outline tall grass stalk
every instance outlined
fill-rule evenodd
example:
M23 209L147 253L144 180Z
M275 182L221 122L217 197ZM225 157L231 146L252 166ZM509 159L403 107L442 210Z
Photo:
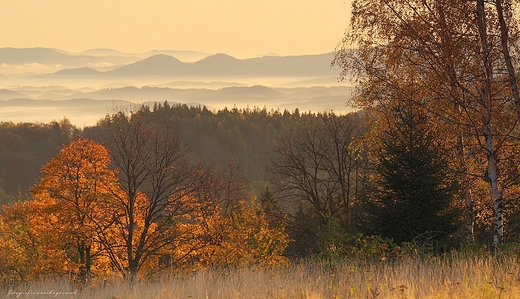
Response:
M397 298L462 298L520 298L520 266L516 258L499 258L486 256L474 258L462 257L440 258L406 258L398 262L365 263L361 264L346 260L341 262L308 262L275 269L248 267L230 270L201 270L190 273L162 275L154 279L144 280L132 286L120 281L113 281L103 286L93 286L78 290L73 294L59 294L53 298L104 298L108 299L139 298L209 298L213 299L250 298L306 298L310 299L327 298ZM63 282L35 282L27 285L5 286L0 294L8 298L15 298L16 294L29 291L36 292L54 291L59 292L74 292L78 288ZM17 298L45 298L40 295L22 294Z

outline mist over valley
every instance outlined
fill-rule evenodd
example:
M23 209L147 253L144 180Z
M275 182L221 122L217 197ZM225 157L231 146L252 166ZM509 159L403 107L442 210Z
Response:
M217 110L226 108L265 108L269 110L292 111L297 108L303 111L321 112L333 110L340 113L352 110L345 105L353 89L348 82L338 82L339 70L330 66L332 53L298 56L280 56L272 55L239 60L226 54L213 54L191 51L158 50L141 53L125 53L111 49L95 49L77 53L70 53L60 50L44 48L0 48L0 121L25 122L48 122L66 117L74 124L80 126L94 125L99 119L119 109L128 109L145 103L164 102L206 106L210 109Z

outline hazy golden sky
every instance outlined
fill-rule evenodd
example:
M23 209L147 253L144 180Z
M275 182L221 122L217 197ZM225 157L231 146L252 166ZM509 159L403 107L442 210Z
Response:
M276 53L282 55L316 54L330 52L334 50L348 24L351 0L167 0L0 0L0 47L50 47L76 52L94 48L111 48L127 52L142 52L150 50L191 50L212 53L222 52L241 58L268 53Z

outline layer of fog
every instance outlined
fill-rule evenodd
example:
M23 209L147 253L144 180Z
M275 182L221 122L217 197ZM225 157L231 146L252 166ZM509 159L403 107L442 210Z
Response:
M0 48L0 113L0 122L48 122L66 117L76 126L91 126L106 115L121 109L130 111L143 104L167 101L172 104L202 105L216 111L226 108L251 109L266 109L270 111L293 111L297 108L303 112L314 112L333 111L337 113L345 113L353 110L346 105L352 91L351 82L338 82L339 70L328 67L328 55L292 57L272 57L241 60L222 54L217 55L188 51L153 51L139 54L123 53L110 49L97 49L74 54L52 49L37 48L27 49ZM176 67L185 68L189 75L144 75L153 66L152 70L160 70L163 62L175 71ZM251 69L252 64L267 72L264 76L244 75L225 75L221 71L240 72L255 72L256 68ZM128 65L136 66L129 72L110 73L111 70L129 70ZM204 60L194 72L190 63ZM274 73L287 72L294 76L278 76ZM204 70L217 73L205 76ZM180 61L172 61L173 57Z

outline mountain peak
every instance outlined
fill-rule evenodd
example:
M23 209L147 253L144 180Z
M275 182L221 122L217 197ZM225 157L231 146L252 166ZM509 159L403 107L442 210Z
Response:
M218 53L213 55L212 55L205 58L197 62L198 63L207 63L224 62L228 63L229 62L238 62L239 60L232 56L222 53Z
M118 75L129 76L137 76L142 75L146 76L165 75L169 75L178 71L179 68L183 68L185 64L174 57L169 55L161 54L157 54L131 64L112 71L110 73Z
M97 48L95 49L89 49L82 52L81 53L81 54L88 55L97 56L116 55L124 55L125 53L119 51L114 49L106 48Z
M225 73L233 75L242 75L248 72L247 67L245 68L243 61L239 60L234 57L221 53L219 53L205 58L195 63L194 62L194 67L202 71L208 75L213 75Z
M158 54L154 55L134 63L133 64L162 64L167 64L164 66L167 66L175 64L179 65L183 64L180 60L170 55L162 54Z

